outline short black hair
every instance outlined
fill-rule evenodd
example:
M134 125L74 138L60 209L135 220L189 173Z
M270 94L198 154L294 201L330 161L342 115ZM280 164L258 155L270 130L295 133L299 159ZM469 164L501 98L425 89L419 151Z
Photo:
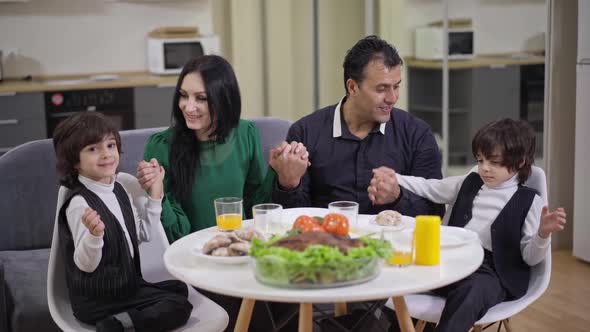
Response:
M206 55L189 60L184 66L178 79L173 100L172 116L173 120L173 135L170 150L169 160L170 168L170 187L172 192L181 202L189 198L193 185L195 175L199 166L200 146L194 131L187 127L182 111L179 106L181 84L187 75L193 73L199 73L204 83L211 120L211 126L215 127L210 137L220 143L224 143L233 128L238 126L241 114L241 98L238 82L231 64L221 56L213 55Z
M347 51L343 64L344 74L344 84L346 93L348 96L348 91L346 82L350 79L352 79L358 83L362 82L364 78L364 68L371 62L377 60L383 61L384 65L389 69L399 65L403 65L403 61L397 51L395 47L390 44L386 41L374 35L370 35L358 41L352 48Z
M491 158L494 153L500 153L502 159L500 164L506 167L511 171L516 170L518 173L518 184L522 184L530 177L532 165L534 163L535 145L535 135L533 129L530 124L522 120L516 120L508 118L504 118L490 123L479 129L472 141L472 153L476 159L479 153L487 158Z
M93 144L99 143L109 135L113 135L115 139L118 151L121 153L121 140L120 135L114 123L102 114L95 112L80 112L69 117L58 124L53 134L53 141L57 162L56 168L60 179L60 183L68 188L72 188L78 184L78 171L75 166L80 163L80 153L84 147Z

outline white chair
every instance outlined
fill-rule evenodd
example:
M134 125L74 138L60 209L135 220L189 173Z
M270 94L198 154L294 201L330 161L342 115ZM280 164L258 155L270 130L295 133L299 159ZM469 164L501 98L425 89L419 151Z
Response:
M85 324L77 320L73 315L66 284L64 263L59 249L58 222L59 211L70 191L62 186L59 190L54 229L49 261L47 288L48 303L51 315L58 326L66 332L95 331L94 326ZM187 324L174 331L201 331L214 332L223 331L228 324L229 318L227 313L224 309L189 286L189 300L193 306L193 310ZM142 273L145 280L153 282L169 279L174 279L165 269L163 261L163 254L169 244L161 223L151 225L150 234L150 241L141 243L139 247L142 260ZM133 204L137 207L142 207L147 199L146 193L140 186L135 177L126 173L119 173L117 179L126 189L133 198Z
M513 301L507 301L500 303L489 309L487 313L478 321L475 324L474 331L481 331L483 326L497 322L504 325L506 331L510 332L509 319L523 310L539 298L544 293L548 286L550 280L551 270L551 248L549 248L544 260L531 268L531 273L528 290L523 297ZM425 322L437 323L440 319L445 303L445 299L436 295L428 294L414 294L405 296L405 299L410 315L418 320L416 331L420 332L424 329ZM531 175L524 185L526 185L538 191L542 199L547 203L547 194L546 177L544 172L540 167L533 166ZM385 305L395 310L391 300Z

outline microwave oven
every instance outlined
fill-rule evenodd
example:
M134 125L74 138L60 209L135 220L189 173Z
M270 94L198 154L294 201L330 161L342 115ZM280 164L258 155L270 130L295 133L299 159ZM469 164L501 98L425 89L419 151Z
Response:
M148 37L148 68L151 73L160 75L173 74L179 74L187 61L193 58L205 55L216 54L220 54L219 40L216 35L207 35L205 36L199 36L184 38L166 38Z
M417 28L415 32L415 56L417 59L432 60L440 60L443 56L443 27L429 26ZM473 28L452 28L448 30L448 59L468 59L473 57L474 53L474 32Z

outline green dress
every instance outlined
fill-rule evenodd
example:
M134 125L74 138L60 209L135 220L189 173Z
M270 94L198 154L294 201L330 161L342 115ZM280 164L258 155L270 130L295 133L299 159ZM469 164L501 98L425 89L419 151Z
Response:
M168 238L172 242L190 233L216 225L214 206L213 200L220 197L243 197L243 209L247 217L251 216L251 209L253 205L271 201L272 186L276 173L271 171L267 173L263 157L259 133L254 123L246 120L240 120L238 126L231 131L225 143L222 144L210 141L200 143L201 154L199 167L194 180L192 192L189 201L181 203L173 195L170 190L169 179L170 174L169 151L169 145L172 139L172 129L169 128L150 137L144 150L144 158L147 162L152 158L156 158L166 171L164 182L164 188L165 194L162 203L162 210L161 221Z

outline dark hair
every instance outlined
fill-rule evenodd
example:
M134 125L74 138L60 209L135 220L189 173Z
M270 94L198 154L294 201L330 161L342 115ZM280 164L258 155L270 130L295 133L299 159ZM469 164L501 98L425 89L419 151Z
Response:
M182 202L188 199L192 190L195 175L199 166L200 148L195 132L187 127L185 120L179 105L181 85L185 77L191 73L199 73L204 83L209 112L214 130L209 137L220 143L225 141L232 129L238 125L241 113L241 98L237 79L230 63L220 56L214 55L207 55L190 60L184 66L178 79L173 100L172 116L173 120L173 134L170 149L169 161L170 165L170 188L174 196Z
M535 145L535 135L532 127L525 121L506 118L500 120L494 121L479 129L472 142L472 153L476 159L479 152L484 156L489 159L495 152L499 152L502 158L501 165L508 168L511 171L516 170L518 173L518 180L519 184L523 184L529 177L531 173L531 167L534 161Z
M375 35L371 35L359 40L352 48L348 50L343 63L344 73L344 84L346 93L348 96L347 81L348 79L352 79L358 83L362 82L364 78L364 68L371 62L377 60L383 61L384 65L389 69L399 65L403 65L403 61L394 46Z
M58 124L53 134L53 141L57 162L56 166L58 174L60 178L60 183L68 188L72 188L78 184L78 171L75 167L80 163L80 153L84 147L101 142L107 136L112 134L115 138L118 151L121 153L121 139L118 131L115 125L101 113L91 112L82 112L71 116Z

